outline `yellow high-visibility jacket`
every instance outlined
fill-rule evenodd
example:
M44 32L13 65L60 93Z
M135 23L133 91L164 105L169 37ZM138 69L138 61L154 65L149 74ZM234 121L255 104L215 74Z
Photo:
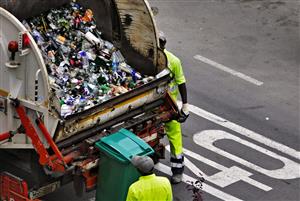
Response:
M179 93L178 86L179 85L185 83L186 81L183 71L180 59L174 55L170 52L166 50L164 50L165 53L167 57L168 63L168 67L170 70L173 77L173 79L169 86L170 91L169 89L171 95L174 100L176 100Z
M129 188L126 201L172 201L172 190L171 185L168 179L164 177L157 176L154 174L150 174L152 175L142 176L139 179L139 180L132 184Z

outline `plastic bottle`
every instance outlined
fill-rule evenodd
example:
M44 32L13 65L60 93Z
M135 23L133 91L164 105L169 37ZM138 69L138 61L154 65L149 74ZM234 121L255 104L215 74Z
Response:
M89 42L95 45L99 45L101 49L104 45L104 41L103 43L102 39L97 38L94 34L89 31L87 33L86 31L85 37Z
M89 61L87 55L85 51L81 51L79 52L79 56L81 59L82 63L82 67L85 69L87 69L89 66Z
M66 104L62 104L61 109L61 116L65 117L72 114L73 110L72 106Z
M136 79L140 80L142 78L141 74L137 72L130 66L124 62L120 64L120 69L130 74L131 75L133 79Z
M59 49L58 48L57 42L54 40L52 34L51 35L48 31L48 33L46 33L47 38L48 36L48 40L51 44L51 47L55 50Z
M41 35L37 30L33 30L32 33L33 37L38 45L42 45L40 44L44 43L44 39Z
M119 69L119 61L115 50L112 54L111 59L111 63L112 71L115 72Z
M91 22L93 19L93 13L91 9L87 9L84 16L83 15L82 21L87 22Z
M74 28L78 30L80 27L81 19L79 15L78 15L74 18L73 25L74 23Z
M125 60L121 52L119 51L121 50L117 50L116 53L119 63L125 62Z
M66 42L66 38L60 35L59 34L56 38L56 42L61 43L59 44L64 44Z
M48 51L47 55L49 59L50 59L53 64L55 61L54 51L52 50L50 51Z

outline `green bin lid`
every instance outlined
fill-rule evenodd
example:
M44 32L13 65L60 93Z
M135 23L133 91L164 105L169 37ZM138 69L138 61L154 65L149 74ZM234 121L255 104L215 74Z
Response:
M128 163L131 159L133 156L137 155L142 156L149 155L154 153L154 150L147 143L137 136L131 132L125 129L120 129L118 132L102 138L101 140L96 143L96 147L102 152L103 152L107 155L121 162L123 162Z

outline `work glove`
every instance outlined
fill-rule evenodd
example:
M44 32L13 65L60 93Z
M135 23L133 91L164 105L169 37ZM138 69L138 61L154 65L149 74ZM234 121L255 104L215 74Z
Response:
M180 123L184 123L189 116L189 110L187 102L186 104L183 104L181 111L179 113L179 117L177 121Z

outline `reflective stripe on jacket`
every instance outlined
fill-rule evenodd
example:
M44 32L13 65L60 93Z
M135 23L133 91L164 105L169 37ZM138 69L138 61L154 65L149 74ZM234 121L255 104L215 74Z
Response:
M126 201L172 201L172 190L171 185L168 179L164 177L157 176L154 174L150 174L152 175L145 176L141 176L138 181L137 181L130 186L128 192Z

